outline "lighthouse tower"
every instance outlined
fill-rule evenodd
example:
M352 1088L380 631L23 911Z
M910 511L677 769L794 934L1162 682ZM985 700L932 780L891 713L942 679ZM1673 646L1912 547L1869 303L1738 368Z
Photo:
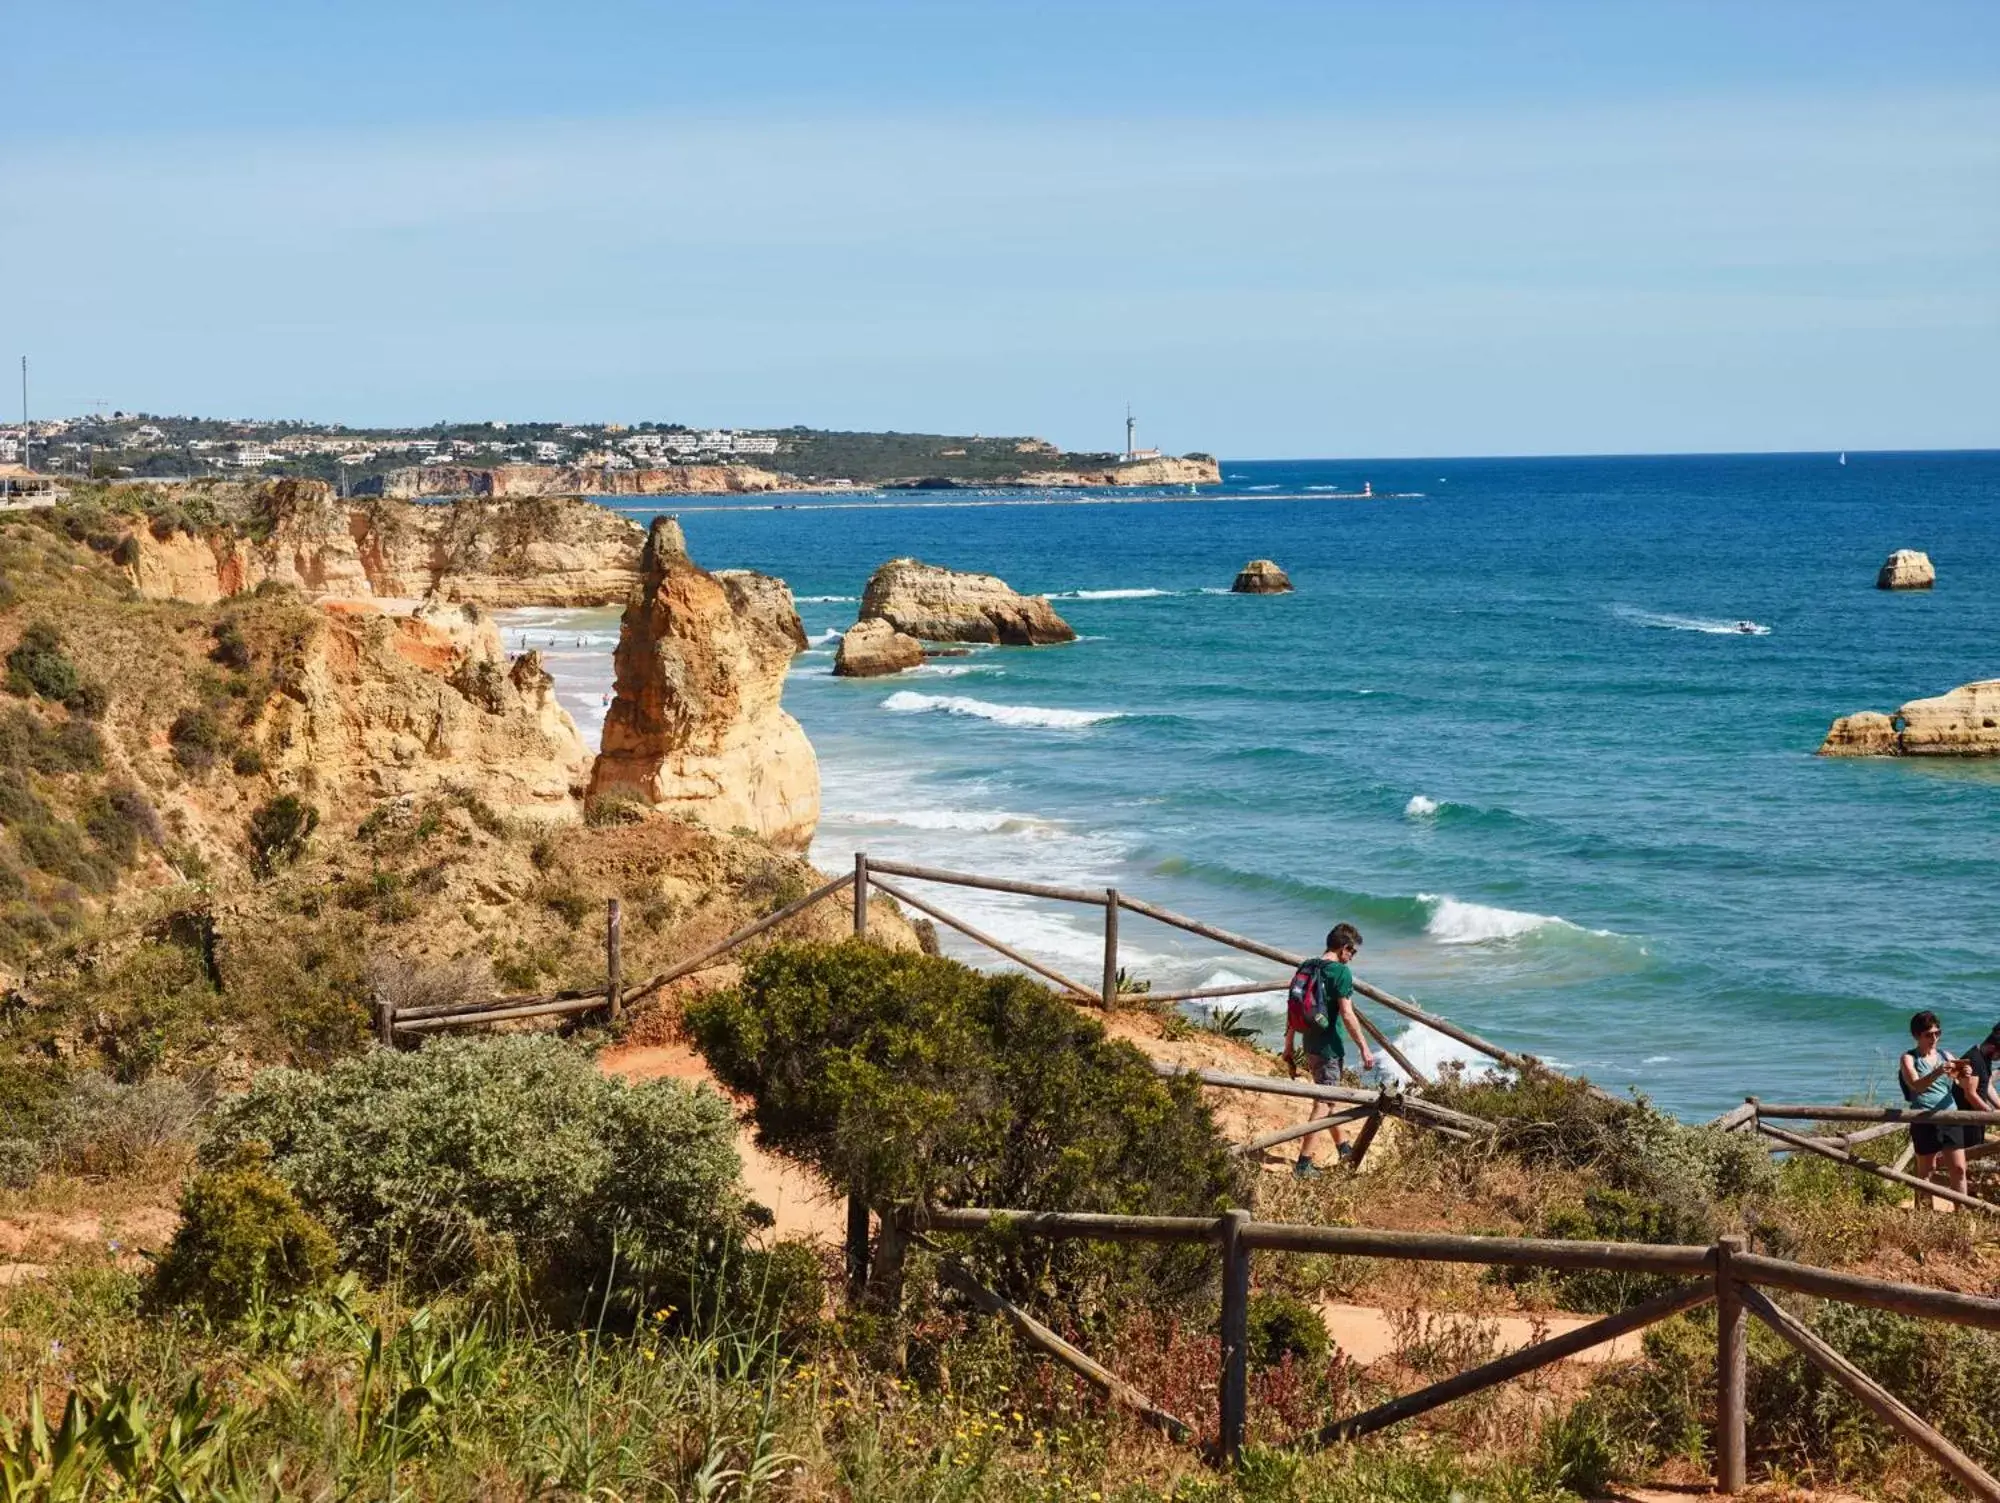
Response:
M1128 404L1125 426L1126 432L1126 443L1125 456L1128 460L1134 458L1136 451L1136 421Z

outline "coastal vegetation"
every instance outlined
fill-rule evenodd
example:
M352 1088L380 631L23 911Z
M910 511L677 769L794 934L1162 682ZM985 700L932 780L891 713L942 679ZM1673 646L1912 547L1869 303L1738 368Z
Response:
M1504 1325L1623 1310L1658 1290L1643 1277L1570 1272L1529 1277L1357 1257L1259 1255L1252 1278L1251 1449L1226 1475L1034 1355L965 1296L956 1269L1015 1300L1209 1439L1216 1429L1218 1277L1205 1253L938 1235L914 1240L854 1298L834 1240L780 1234L746 1167L761 1153L863 1202L1208 1215L1230 1206L1308 1224L1697 1243L1736 1233L1756 1251L1948 1289L1990 1287L1994 1252L1974 1217L1919 1213L1891 1186L1547 1077L1444 1076L1428 1096L1496 1125L1475 1143L1385 1128L1362 1172L1298 1180L1232 1153L1241 1132L1185 1078L1161 1080L1148 1056L1271 1068L1225 1010L1203 1027L1124 976L1113 1014L1090 1014L1021 976L984 974L928 953L886 905L857 942L840 913L809 909L730 965L662 989L619 1021L381 1049L370 1035L376 998L407 1009L601 982L603 905L621 900L627 976L646 976L806 893L822 879L792 851L613 793L553 821L490 778L398 783L397 742L352 764L291 762L276 712L318 692L326 632L357 661L393 624L318 610L285 585L204 604L140 597L116 551L143 514L115 497L0 523L0 924L0 1484L8 1498L570 1497L1202 1500L1556 1500L1597 1495L1611 1479L1697 1480L1712 1462L1715 1317L1677 1316L1628 1357L1554 1367L1359 1444L1301 1455L1286 1441L1496 1354ZM1761 1475L1916 1500L1938 1495L1931 1470L1786 1348L1756 1335L1751 1348L1751 1445ZM1785 1297L1789 1308L1988 1466L2000 1461L1995 1337ZM423 704L476 696L481 726L504 719L512 690L449 670L451 639L424 630L400 639ZM1364 1311L1387 1336L1381 1356L1358 1362L1340 1312ZM351 683L400 715L403 665ZM687 1076L628 1083L619 1067L650 1051Z

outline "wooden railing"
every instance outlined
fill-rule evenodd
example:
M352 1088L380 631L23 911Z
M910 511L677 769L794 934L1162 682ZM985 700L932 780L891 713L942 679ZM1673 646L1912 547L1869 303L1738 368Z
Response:
M1877 1416L1933 1458L1978 1497L2000 1503L2000 1484L1975 1461L1762 1292L1780 1290L1989 1330L2000 1330L2000 1301L1873 1279L1747 1253L1742 1238L1726 1237L1709 1246L1556 1241L1259 1222L1240 1209L1215 1218L1150 1217L961 1208L894 1210L883 1226L883 1242L935 1244L938 1237L999 1229L1017 1237L1216 1245L1222 1261L1217 1459L1232 1464L1245 1444L1248 1415L1248 1316L1252 1254L1259 1252L1322 1254L1553 1270L1600 1270L1683 1277L1684 1281L1652 1299L1281 1443L1308 1449L1355 1440L1712 1301L1718 1305L1716 1487L1729 1494L1747 1483L1747 1317L1756 1316ZM1196 1427L1166 1411L1000 1295L977 1284L965 1267L946 1252L947 1279L982 1308L1007 1317L1023 1338L1168 1434L1191 1438Z
M2000 1216L2000 1205L1904 1171L1915 1151L1909 1144L1894 1164L1884 1165L1855 1151L1860 1145L1925 1124L1949 1126L2000 1126L2000 1112L1851 1105L1767 1103L1750 1096L1743 1104L1714 1119L1709 1126L1732 1132L1753 1131L1772 1141L1772 1152L1807 1153L1833 1161L1859 1173L1895 1183L1923 1196L1932 1196L1983 1214ZM1774 1121L1869 1124L1839 1136L1810 1136L1773 1125ZM2000 1141L1966 1149L1968 1158L1977 1160L2000 1152Z

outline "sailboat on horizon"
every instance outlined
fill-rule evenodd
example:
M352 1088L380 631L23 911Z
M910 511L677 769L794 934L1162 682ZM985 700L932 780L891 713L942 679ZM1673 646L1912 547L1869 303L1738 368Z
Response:
M1845 451L1841 451L1838 457L1838 464L1842 466L1847 466L1848 460Z

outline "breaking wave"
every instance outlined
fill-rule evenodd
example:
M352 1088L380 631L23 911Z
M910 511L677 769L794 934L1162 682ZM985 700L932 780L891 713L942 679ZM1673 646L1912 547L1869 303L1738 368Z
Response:
M1555 928L1579 934L1588 933L1607 938L1613 937L1610 931L1588 931L1564 918L1468 902L1446 895L1418 893L1418 902L1431 906L1424 933L1439 944L1477 944L1515 939L1546 929Z
M1048 832L1062 829L1062 822L1003 810L911 809L889 811L867 810L827 815L833 821L867 825L886 825L920 830L992 833Z
M1409 799L1404 810L1406 816L1412 818L1425 818L1436 815L1441 807L1438 802L1422 794L1416 794Z
M796 603L854 603L859 598L851 595L801 595L794 597Z
M902 689L883 700L882 709L899 713L935 712L982 719L1009 726L1056 729L1079 729L1104 721L1120 718L1118 712L1102 712L996 704L964 696L926 694Z

